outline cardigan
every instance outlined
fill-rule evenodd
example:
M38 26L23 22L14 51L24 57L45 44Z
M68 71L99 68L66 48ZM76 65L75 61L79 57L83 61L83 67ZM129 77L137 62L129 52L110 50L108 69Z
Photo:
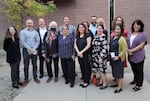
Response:
M125 60L127 48L127 44L125 39L122 35L118 41L119 45L119 55L118 55L121 59L122 62Z
M147 44L147 33L143 32L139 32L133 41L132 46L130 46L130 38L132 33L129 33L127 39L128 49L132 49L139 45L143 42L146 42ZM129 61L136 63L138 63L144 60L145 58L145 53L144 46L143 48L133 53L134 54L128 57L129 59Z

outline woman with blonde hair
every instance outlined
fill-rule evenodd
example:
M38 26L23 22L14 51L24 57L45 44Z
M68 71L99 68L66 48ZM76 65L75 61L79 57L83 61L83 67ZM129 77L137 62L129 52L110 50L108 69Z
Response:
M43 53L43 55L46 59L47 69L48 75L49 77L46 82L49 83L52 79L53 75L52 70L52 59L54 63L54 69L55 77L54 82L57 82L58 80L58 68L59 70L58 63L59 60L58 55L58 34L57 30L58 26L56 22L54 21L53 21L49 23L48 32L47 31L44 37Z
M97 18L96 23L98 25L103 25L104 26L104 30L103 32L106 36L107 41L108 39L108 32L106 26L106 24L103 18Z

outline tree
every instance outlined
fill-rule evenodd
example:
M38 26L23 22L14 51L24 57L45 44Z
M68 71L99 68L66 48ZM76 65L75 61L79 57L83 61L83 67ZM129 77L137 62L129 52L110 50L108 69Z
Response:
M50 2L48 1L54 1L52 0L34 0L45 5L46 5Z
M54 11L56 8L55 4L51 3L46 5L44 5L35 1L36 0L4 0L2 5L1 12L1 13L5 14L5 15L8 19L8 20L11 24L15 24L17 28L21 29L23 28L23 24L24 20L28 17L33 17L37 18L39 17L43 17L47 14Z

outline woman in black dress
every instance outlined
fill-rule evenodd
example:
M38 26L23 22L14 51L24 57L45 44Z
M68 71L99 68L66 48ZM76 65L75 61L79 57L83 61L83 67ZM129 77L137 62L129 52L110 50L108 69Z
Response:
M82 83L79 85L83 87L83 88L88 86L89 84L91 73L91 69L89 65L88 58L88 56L90 52L91 42L92 38L90 34L86 33L86 28L84 24L78 24L77 29L77 35L75 41L75 49L77 53L78 59L80 66L83 79L83 83Z

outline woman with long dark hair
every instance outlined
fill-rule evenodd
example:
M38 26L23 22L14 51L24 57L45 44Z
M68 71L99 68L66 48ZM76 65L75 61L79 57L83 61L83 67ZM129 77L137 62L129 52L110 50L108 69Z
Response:
M132 82L129 84L136 84L136 86L132 89L135 91L141 90L141 88L143 84L144 74L143 70L144 66L145 54L144 46L147 44L147 35L144 31L144 24L141 20L137 19L139 20L136 20L132 23L131 30L133 32L129 33L129 34L127 38L128 48L128 59L131 66L133 72L134 78Z
M3 49L6 51L7 60L6 61L10 64L11 70L11 76L12 84L13 88L19 88L18 84L19 85L22 85L21 81L20 83L19 72L19 66L21 58L19 43L19 40L17 31L15 27L11 26L7 29L6 35L4 41Z
M74 45L76 46L74 46L77 53L78 59L80 66L83 79L83 83L82 83L79 85L83 87L83 88L88 86L90 82L89 83L91 74L91 69L89 65L89 60L88 56L90 53L91 42L92 38L90 34L86 33L86 28L84 24L78 24L77 29L77 35L75 40L75 44Z

